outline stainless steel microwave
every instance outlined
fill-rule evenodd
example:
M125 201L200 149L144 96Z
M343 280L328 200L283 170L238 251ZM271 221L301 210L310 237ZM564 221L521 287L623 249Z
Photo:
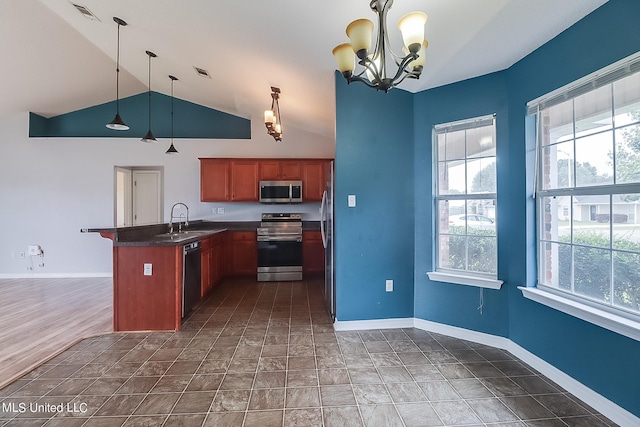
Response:
M260 203L302 203L302 181L259 181Z

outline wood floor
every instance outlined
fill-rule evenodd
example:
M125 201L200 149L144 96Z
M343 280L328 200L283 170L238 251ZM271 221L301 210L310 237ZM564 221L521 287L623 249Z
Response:
M83 338L112 331L112 278L61 278L59 279L0 279L0 388Z

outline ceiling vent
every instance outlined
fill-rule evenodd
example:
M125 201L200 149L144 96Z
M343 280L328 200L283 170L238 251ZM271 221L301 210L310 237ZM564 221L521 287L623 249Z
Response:
M96 21L100 21L100 19L95 15L86 7L78 4L72 3L71 3L85 18Z
M193 66L195 67L193 67L198 75L202 77L211 79L211 77L208 71L204 69L200 68Z

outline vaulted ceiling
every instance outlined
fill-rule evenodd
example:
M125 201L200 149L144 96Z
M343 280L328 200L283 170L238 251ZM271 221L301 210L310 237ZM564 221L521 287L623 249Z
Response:
M152 63L152 91L170 94L169 73L180 78L174 87L176 97L246 118L262 120L262 111L270 106L270 86L279 86L282 91L280 104L284 126L293 126L324 136L333 137L335 122L334 75L335 61L331 53L333 47L347 40L344 30L347 24L358 17L376 21L368 0L334 0L312 1L290 0L108 0L72 0L94 13L98 20L87 19L68 0L0 0L0 53L3 65L0 74L0 118L25 111L51 116L115 100L116 15L129 24L121 28L120 95L124 98L147 90L148 68L146 49L158 54ZM395 22L412 9L428 13L426 36L429 42L426 67L420 80L403 82L402 89L415 92L507 68L607 1L605 0L396 0L389 14L390 42L397 51L402 43ZM207 70L212 78L203 78L195 73L194 66Z

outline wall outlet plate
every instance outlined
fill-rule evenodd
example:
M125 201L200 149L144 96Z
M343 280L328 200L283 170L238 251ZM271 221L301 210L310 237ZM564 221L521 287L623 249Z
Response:
M143 274L146 276L151 276L152 274L152 264L150 263L145 263L143 269Z
M392 292L393 290L393 280L391 279L387 279L385 283L386 285L386 292Z
M348 195L348 207L356 207L356 195Z

